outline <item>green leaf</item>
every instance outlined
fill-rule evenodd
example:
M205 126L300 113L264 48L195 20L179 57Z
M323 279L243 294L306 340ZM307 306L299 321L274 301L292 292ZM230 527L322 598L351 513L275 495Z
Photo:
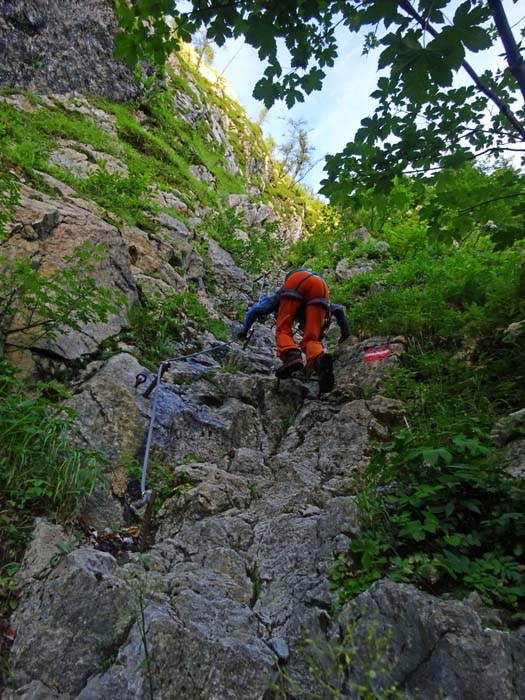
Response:
M474 26L462 31L460 35L463 42L468 49L474 52L490 48L493 43L492 39L489 33L481 27Z

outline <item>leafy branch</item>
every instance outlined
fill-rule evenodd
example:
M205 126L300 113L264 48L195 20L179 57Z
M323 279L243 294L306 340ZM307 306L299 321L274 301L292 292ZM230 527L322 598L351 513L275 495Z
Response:
M66 327L79 331L83 324L94 321L106 322L110 314L117 312L126 299L121 292L108 290L99 285L94 275L96 263L104 258L104 246L92 246L86 243L64 260L65 266L46 276L33 268L29 259L11 260L0 258L0 338L5 345L16 345L15 337L26 335L25 348L44 337L53 338Z

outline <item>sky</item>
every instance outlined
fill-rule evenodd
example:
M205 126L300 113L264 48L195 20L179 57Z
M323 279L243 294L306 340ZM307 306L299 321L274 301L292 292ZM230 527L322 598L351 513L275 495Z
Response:
M339 55L334 67L328 69L322 90L305 97L305 102L288 110L284 103L279 102L270 109L262 127L265 135L271 134L277 143L283 142L287 129L287 118L303 119L309 132L310 141L315 148L314 159L322 160L302 181L316 192L323 177L324 155L342 150L358 129L362 118L373 113L375 102L368 96L376 89L378 50L362 57L362 41L359 35L352 34L340 26L338 30ZM225 76L230 86L252 121L257 121L263 107L262 103L254 99L251 94L258 79L262 76L264 65L259 59L255 50L241 39L228 41L222 48L214 47L213 68ZM519 41L519 30L525 23L525 4L521 1L503 0L503 5L515 36ZM469 61L478 71L502 63L498 55L504 51L501 45L490 52L483 52L483 65L480 61L481 54L468 56ZM456 0L452 7L461 4Z
M261 127L265 135L271 134L277 143L283 142L287 129L287 119L304 119L310 140L315 149L314 160L322 160L304 179L304 183L317 191L323 172L325 154L338 152L345 146L359 126L360 120L373 110L373 100L368 96L375 88L377 77L377 55L361 56L362 43L357 36L343 30L339 34L339 56L333 68L328 69L322 90L305 97L305 102L288 109L284 102L278 102L269 111ZM224 75L236 96L252 121L257 121L264 104L251 96L256 82L262 75L264 67L255 50L241 39L227 41L225 46L215 49L213 68Z

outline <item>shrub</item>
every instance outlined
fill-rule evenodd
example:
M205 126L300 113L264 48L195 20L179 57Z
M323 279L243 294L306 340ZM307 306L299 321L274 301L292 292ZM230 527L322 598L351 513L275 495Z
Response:
M28 395L13 366L0 360L0 439L2 446L0 458L0 472L2 476L2 499L18 508L41 512L51 508L56 512L72 512L79 498L93 489L100 477L101 455L74 448L70 438L73 428L74 411L52 401L46 395L53 394L63 399L69 395L55 382L38 383L35 393Z
M0 455L0 616L7 613L17 605L15 575L19 567L18 563L28 542L35 515L64 519L71 517L80 501L102 482L103 456L99 453L78 448L71 440L74 433L74 411L50 400L49 395L65 399L67 395L60 386L54 383L40 383L30 395L23 381L17 377L16 369L7 362L0 361L0 443L2 447Z
M525 313L525 302L520 292L522 252L518 247L499 252L493 251L489 239L483 239L475 247L458 249L435 246L408 256L391 267L380 266L370 274L358 276L331 288L334 300L347 304L351 326L369 335L380 334L405 334L429 339L437 337L457 343L472 337L490 335ZM372 284L379 282L382 288L369 293Z
M478 348L477 362L471 364L448 348L412 342L397 368L392 371L382 393L401 399L406 407L406 429L395 431L391 442L376 449L365 477L362 492L358 498L362 522L361 536L352 542L350 557L340 556L332 573L332 581L345 600L364 590L376 579L387 576L396 581L412 582L433 593L448 591L460 596L476 589L485 602L510 608L518 621L525 611L525 570L523 566L525 523L525 482L513 478L502 469L501 456L490 447L489 431L499 415L522 405L524 373L522 366L525 338L510 344L492 337L485 345Z
M489 450L476 439L457 436L445 447L438 444L414 446L409 432L401 431L385 449L388 454L388 474L397 478L379 490L375 487L361 494L361 511L363 515L363 530L351 546L351 555L355 563L348 565L342 555L332 571L332 582L340 587L343 601L364 590L375 580L384 576L398 582L414 582L432 593L451 591L461 596L475 589L487 604L501 605L522 614L525 610L525 571L523 565L525 526L525 485L504 472L495 461L488 458Z
M96 263L103 258L103 246L94 247L86 243L65 259L66 266L57 270L47 277L33 268L29 259L11 260L0 258L0 340L9 345L12 336L17 335L17 345L21 342L20 335L26 333L26 344L31 344L44 337L53 337L66 327L78 330L82 324L91 321L107 321L108 315L119 311L119 305L125 303L124 295L100 287L93 275Z
M117 172L109 173L105 168L101 168L90 175L87 179L76 182L77 189L82 193L91 198L107 210L116 215L128 224L141 226L143 229L151 231L159 227L147 216L144 211L157 212L157 207L151 199L148 189L148 180L144 174L136 170L130 170L127 175Z

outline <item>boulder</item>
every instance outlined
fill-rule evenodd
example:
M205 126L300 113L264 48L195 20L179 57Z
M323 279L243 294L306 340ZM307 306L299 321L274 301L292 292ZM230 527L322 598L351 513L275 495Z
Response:
M352 278L358 275L366 274L374 270L378 263L376 261L363 258L356 258L351 264L347 258L342 258L337 264L335 270L335 275L338 281L344 281Z
M100 671L108 655L121 639L125 628L133 613L129 611L130 599L129 587L117 576L117 563L111 555L89 549L79 549L71 553L52 571L47 580L33 584L33 594L22 600L12 620L17 633L11 652L13 681L18 687L37 681L59 693L78 694L90 676Z
M522 695L525 688L525 670L519 661L525 653L525 636L520 632L514 633L485 626L479 614L467 603L449 599L436 598L420 591L412 586L379 581L344 609L341 620L343 631L351 630L355 652L361 660L361 668L348 669L351 678L346 678L346 687L352 687L362 680L364 670L377 668L376 693L393 683L419 700L434 700L438 691L444 697L465 700L514 700Z

